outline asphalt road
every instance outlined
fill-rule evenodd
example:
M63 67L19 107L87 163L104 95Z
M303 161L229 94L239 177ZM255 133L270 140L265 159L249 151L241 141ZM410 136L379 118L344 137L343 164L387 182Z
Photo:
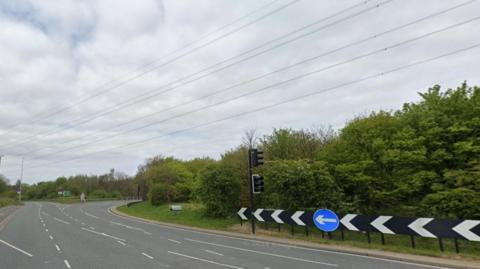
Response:
M29 203L17 210L0 234L0 269L31 268L46 268L50 269L61 268L136 268L256 268L260 269L299 268L331 269L340 268L364 269L387 268L397 269L406 268L441 268L417 264L324 250L305 248L259 241L223 236L147 223L115 215L109 211L110 207L117 205L121 202L109 202L65 205L43 202Z

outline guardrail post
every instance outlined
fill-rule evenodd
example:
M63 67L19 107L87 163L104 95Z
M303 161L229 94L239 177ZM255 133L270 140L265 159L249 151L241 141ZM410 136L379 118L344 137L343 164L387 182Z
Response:
M332 233L331 232L327 232L328 238L330 240L332 240Z
M415 239L413 235L410 235L411 242L411 246L414 250L416 246L415 243Z
M444 252L444 247L443 243L442 238L439 237L438 239L439 245L441 252Z
M308 226L305 226L305 234L308 238L309 233L308 228Z
M341 233L341 240L344 241L344 231L343 227L340 229Z
M370 230L369 228L366 232L368 244L371 244Z
M278 224L278 232L282 231L281 230L281 226L282 225Z
M291 235L294 236L294 226L295 225L291 224Z
M383 233L381 233L381 241L382 245L385 245L385 238Z
M454 240L455 250L458 255L459 252L459 246L457 238L454 238Z

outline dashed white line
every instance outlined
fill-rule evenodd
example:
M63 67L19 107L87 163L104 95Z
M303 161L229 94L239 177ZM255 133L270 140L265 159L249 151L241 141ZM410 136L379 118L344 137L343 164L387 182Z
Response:
M83 222L80 224L85 225L87 225Z
M87 212L85 212L85 216L86 215L90 217L98 219L100 217L98 217Z
M166 239L169 241L179 244L181 244L181 242L176 240L170 239Z
M55 244L55 246L58 252L62 251L61 250L57 244Z
M225 256L223 254L213 251L206 249L203 250L206 252L220 256Z
M33 255L27 252L12 245L7 242L4 241L0 239L0 242L24 254L30 257L34 256Z
M124 246L126 246L126 243L125 243L121 241L117 240L118 243Z
M185 239L185 240L198 243L210 245L220 247L238 250L248 252L260 254L270 256L281 258L310 263L326 265L327 266L338 267L338 264L335 264L322 262L310 260L300 258L281 255L273 253L265 252L242 248L231 246L213 243L197 240L186 238Z
M53 238L50 234L49 236L50 240L53 240Z
M43 224L43 227L47 227L46 226L43 222L42 226Z
M89 228L92 230L95 230L95 228L90 226Z
M55 220L64 224L65 224L69 225L70 223L66 221L59 219L55 217L54 216L54 220Z
M153 257L143 252L141 254L150 259L155 259Z
M69 260L64 260L64 263L66 267L70 269L71 267L68 261Z
M84 228L82 227L81 229L85 231L86 231L96 234L100 235L114 239L122 241L126 241L127 240L117 237L113 236L103 233L98 232Z
M196 260L205 262L230 268L240 269L244 269L241 267L239 267L231 265L220 263L213 261L205 259L195 257L179 253L170 251L168 251L168 253L184 257Z
M50 230L46 229L44 230L47 232Z

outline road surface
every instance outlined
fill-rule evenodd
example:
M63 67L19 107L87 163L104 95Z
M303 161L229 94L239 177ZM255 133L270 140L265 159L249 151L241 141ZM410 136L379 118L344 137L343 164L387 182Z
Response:
M44 202L31 202L18 209L0 233L0 268L5 269L24 268L47 269L64 268L136 268L256 268L260 269L321 268L329 269L342 268L362 269L441 268L431 266L323 250L298 247L253 240L242 239L147 223L115 215L108 209L121 203L119 202L107 202L67 205Z

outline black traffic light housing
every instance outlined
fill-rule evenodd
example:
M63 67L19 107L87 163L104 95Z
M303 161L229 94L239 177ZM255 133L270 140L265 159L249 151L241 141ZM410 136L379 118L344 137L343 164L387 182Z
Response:
M250 150L252 165L254 167L256 167L260 165L263 165L264 163L263 151L261 151L257 149L252 149Z
M264 180L263 176L257 174L253 174L255 175L252 175L252 183L253 193L255 194L264 192Z

